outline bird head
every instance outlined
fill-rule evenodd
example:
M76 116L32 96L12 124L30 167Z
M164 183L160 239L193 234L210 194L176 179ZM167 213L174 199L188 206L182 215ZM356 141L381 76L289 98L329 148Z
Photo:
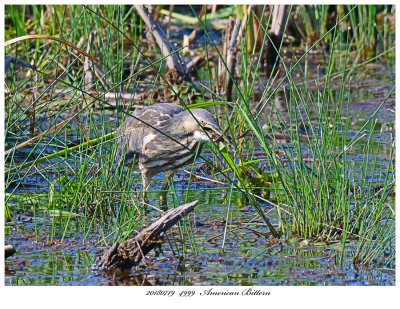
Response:
M184 125L187 132L193 132L194 138L198 139L204 142L209 142L212 140L216 140L220 138L223 134L217 122L211 113L204 109L193 109L191 111L192 115L188 110L187 113L188 115L185 120Z

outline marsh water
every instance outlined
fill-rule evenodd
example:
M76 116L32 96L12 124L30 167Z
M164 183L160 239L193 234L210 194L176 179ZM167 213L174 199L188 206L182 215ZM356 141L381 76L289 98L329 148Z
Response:
M112 244L108 235L107 222L99 222L86 233L73 217L65 232L65 222L70 214L43 210L38 204L49 198L52 182L57 174L57 163L44 171L35 167L23 178L14 180L6 189L6 193L24 197L21 201L9 199L13 214L11 221L5 221L5 243L15 245L16 253L5 260L5 285L158 285L162 286L181 285L371 285L395 285L395 268L376 263L362 267L353 263L352 259L357 248L356 242L348 241L342 253L342 241L311 241L307 243L297 238L275 241L270 237L268 228L261 221L252 207L243 200L240 192L221 182L208 181L212 176L200 159L194 169L195 179L189 176L192 166L186 167L175 174L175 194L168 194L168 205L172 207L188 201L199 200L198 206L182 226L172 228L159 253L151 252L139 266L112 276L108 274L91 270L92 263ZM384 64L368 64L357 69L350 87L346 87L344 97L346 116L354 130L346 132L350 136L354 136L363 123L374 113L394 86L394 68ZM390 162L390 154L394 140L395 106L394 92L375 116L376 123L369 143L380 148L379 154L372 150L370 154L371 167L368 181L377 183ZM50 154L64 147L63 141L64 135L45 146L34 149L34 155ZM320 56L310 53L308 59L309 70L315 73L309 77L310 87L314 87L319 65L323 62ZM351 157L356 165L364 160L362 150L370 138L366 135L352 148ZM149 202L158 205L157 193L163 183L162 175L157 175L152 182ZM33 149L29 146L16 151L12 159L16 162L24 162ZM68 141L79 140L78 122L74 121L69 126ZM6 141L6 150L26 140L26 136L19 136L15 134ZM274 103L283 107L281 112L284 119L285 94L283 90L276 93ZM181 40L183 34L190 34L192 30L179 28L177 32L171 31L171 39ZM115 110L102 111L100 118L107 118L110 124L116 121ZM157 210L148 211L146 220L149 224L161 215ZM340 96L340 78L337 87L331 86L333 101ZM204 34L200 29L192 46L203 44ZM48 128L52 119L46 119L46 115L38 115L44 128ZM254 103L259 101L263 88L256 84ZM263 203L263 210L267 213L273 206ZM211 32L211 36L220 39L220 33ZM182 230L191 237L181 237ZM139 184L137 188L140 192L140 177L136 176ZM387 202L394 206L394 197ZM52 240L50 235L57 235Z
M102 240L103 227L93 228L89 235L84 235L79 226L71 223L63 241L58 236L50 242L49 236L54 228L60 228L51 221L57 220L57 216L36 209L33 201L15 204L13 220L5 223L5 242L15 245L17 253L5 261L5 285L12 285L395 285L395 271L373 263L363 268L353 264L352 257L357 247L350 242L346 245L342 266L338 261L342 248L341 241L311 242L306 245L296 238L275 242L258 232L269 233L249 205L241 204L240 192L230 191L232 187L207 181L200 178L191 182L187 191L189 166L175 174L176 197L169 196L169 204L178 204L185 201L199 200L199 204L185 225L190 227L194 242L187 239L181 245L177 226L171 230L168 241L163 244L161 253L152 253L137 267L113 277L91 271L91 266L97 256L101 255L110 244ZM357 89L352 89L348 115L355 128L371 116L391 88L394 74L383 67L373 67L357 84ZM378 169L374 168L376 175L387 167L391 145L394 137L395 103L393 94L376 115L377 126L372 140L381 145L382 151L377 155ZM29 177L24 178L18 188L9 187L7 192L40 194L49 192L49 183L38 173L32 173ZM158 175L152 185L151 203L157 204L156 191L161 188L162 176ZM159 217L158 211L150 211L147 218L149 222ZM364 159L353 150L353 161ZM20 159L31 150L26 149L19 152ZM195 173L208 177L207 173L199 169ZM228 217L233 218L227 229L225 221ZM266 212L272 207L264 204ZM363 140L356 146L363 147ZM374 182L374 175L369 176ZM388 202L394 204L394 200Z
M196 243L196 251L187 243L187 252L172 251L168 243L163 245L163 252L157 257L152 253L146 259L146 263L113 277L102 273L98 274L91 271L91 266L95 258L103 253L106 248L103 243L98 244L99 235L92 235L84 246L82 242L82 235L77 231L72 229L62 244L45 244L51 228L49 217L36 217L39 239L35 239L35 221L29 213L6 225L6 241L15 245L18 253L6 260L5 285L228 285L395 285L395 271L374 265L364 268L358 268L352 264L352 249L346 249L344 265L339 266L337 261L341 248L341 242L321 243L311 244L307 247L302 247L299 241L295 239L280 243L269 243L264 237L240 228L240 221L249 222L250 209L233 209L234 217L233 223L237 223L238 229L231 228L224 241L223 236L225 225L223 221L226 216L227 208L222 198L224 188L205 190L200 186L190 191L190 199L199 199L199 204L191 220ZM257 222L253 225L246 225L249 229L259 230ZM183 181L178 181L178 187L184 186ZM351 243L346 248L352 248Z
M17 250L16 254L5 261L5 285L395 285L395 271L376 265L360 268L352 264L352 258L355 248L350 243L346 247L343 266L338 264L341 248L341 242L311 243L306 247L302 246L299 240L295 239L277 243L270 242L252 230L260 231L256 218L248 218L254 214L246 207L232 209L235 225L224 239L225 218L227 214L227 206L221 197L227 192L222 188L204 189L202 184L190 191L189 200L198 199L200 203L191 219L196 247L187 242L187 252L175 249L166 242L162 247L162 253L157 256L152 252L146 259L146 263L113 277L102 273L98 274L91 271L91 266L97 256L102 254L107 247L103 243L99 243L100 235L91 235L84 245L79 230L71 229L63 243L46 244L52 226L48 216L37 216L33 219L33 213L26 212L6 225L6 242L14 244ZM255 219L255 224L246 224L246 229L241 228L241 222L249 222L249 219ZM185 186L185 178L177 181L178 188ZM176 228L172 231L178 239ZM263 232L269 232L264 227ZM38 239L34 238L37 232Z

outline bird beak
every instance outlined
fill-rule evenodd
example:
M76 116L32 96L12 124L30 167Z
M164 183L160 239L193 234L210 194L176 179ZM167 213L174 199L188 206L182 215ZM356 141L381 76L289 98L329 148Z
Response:
M227 146L232 152L236 152L236 150L234 144L231 142L229 137L225 136L224 135L224 140Z
M225 136L224 135L224 139L229 149L235 152L236 150L233 143L231 141L229 137Z
M221 143L225 142L226 145L230 150L235 152L235 148L233 144L230 140L229 137L222 135L221 135L214 141L217 143Z
M218 144L226 142L225 143L226 145L231 151L236 152L235 148L233 144L230 140L230 138L225 135L224 134L219 127L213 127L212 130L212 135L210 136L214 142Z

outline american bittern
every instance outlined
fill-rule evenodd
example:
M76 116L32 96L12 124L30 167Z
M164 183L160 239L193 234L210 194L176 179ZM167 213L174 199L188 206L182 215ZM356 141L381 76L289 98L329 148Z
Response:
M219 140L223 135L216 120L209 112L204 109L192 109L191 112L178 105L170 103L161 103L149 106L142 109L136 109L132 115L116 130L116 137L119 141L117 149L117 157L125 160L125 164L137 164L142 175L144 198L147 201L146 191L149 187L151 178L161 172L165 172L165 178L163 183L162 190L166 189L168 185L168 178L172 177L176 170L185 165L192 163L195 159L196 152L201 151L202 143ZM165 207L165 202L161 195L160 202Z

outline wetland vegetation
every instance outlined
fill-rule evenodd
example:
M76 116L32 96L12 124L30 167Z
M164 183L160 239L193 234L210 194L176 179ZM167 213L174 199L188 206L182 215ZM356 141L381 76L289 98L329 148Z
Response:
M5 45L6 62L4 104L5 169L4 182L5 242L15 245L16 253L5 262L5 285L395 285L395 279L395 48L395 5L304 5L286 6L220 5L216 6L40 5L5 5ZM115 242L123 242L160 217L158 197L163 178L157 174L148 193L150 208L142 203L141 177L133 169L115 163L115 130L135 109L158 102L173 102L189 109L200 107L212 112L224 134L232 141L233 149L217 143L205 145L195 162L179 170L165 192L169 209L195 200L199 201L194 212L184 218L165 235L162 251L150 253L138 267L122 271L116 277L90 271L94 260Z

